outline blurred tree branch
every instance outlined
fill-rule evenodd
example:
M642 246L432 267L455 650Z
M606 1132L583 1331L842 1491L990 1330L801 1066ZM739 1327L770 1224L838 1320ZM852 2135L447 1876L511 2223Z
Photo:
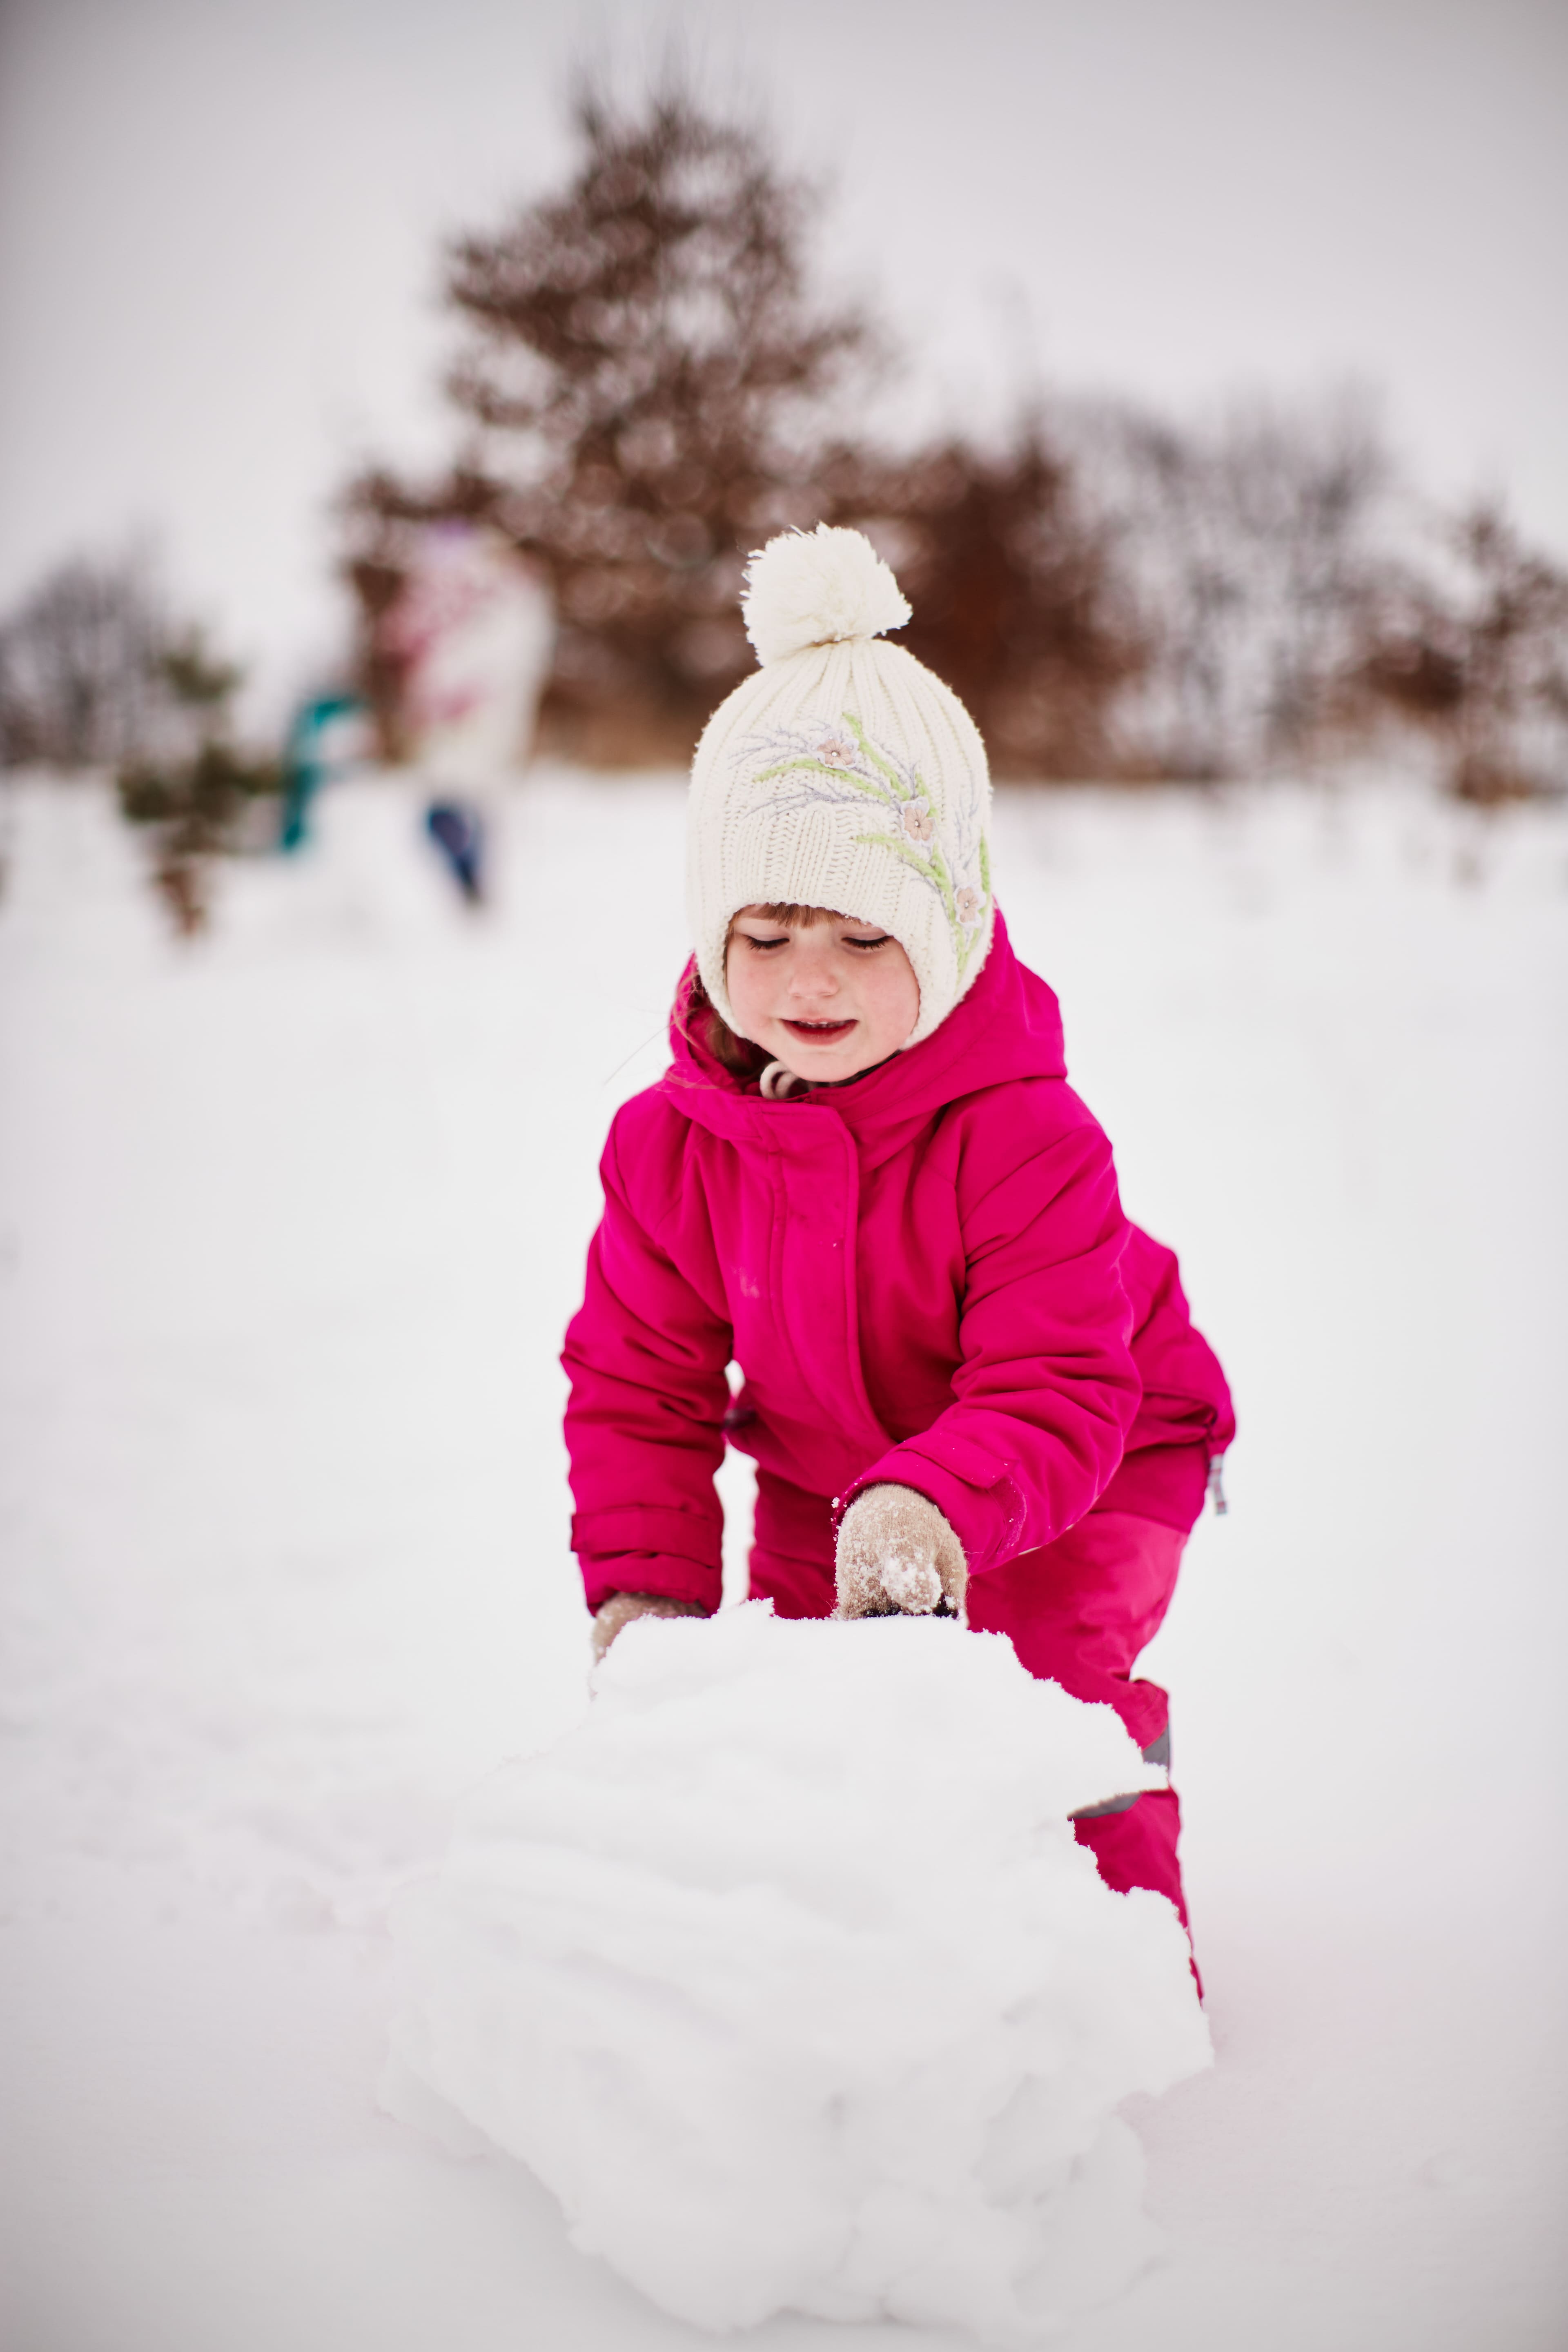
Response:
M777 529L829 520L865 527L905 579L916 614L902 641L951 682L974 713L1000 775L1210 778L1306 767L1400 735L1436 742L1453 788L1480 799L1562 782L1566 772L1564 576L1490 513L1415 531L1392 458L1363 401L1344 397L1292 410L1255 404L1208 427L1183 427L1120 402L1030 406L1002 446L982 449L960 433L901 456L833 425L847 392L864 392L884 346L869 320L815 299L806 266L813 194L779 170L758 130L714 120L685 89L668 86L627 113L591 89L576 103L583 160L566 189L450 247L447 291L465 339L449 385L465 437L447 475L425 485L374 468L349 487L346 566L360 614L360 678L389 757L405 751L396 612L421 526L452 517L491 524L546 572L561 624L542 731L553 749L607 763L685 757L712 705L751 666L737 606L745 554Z

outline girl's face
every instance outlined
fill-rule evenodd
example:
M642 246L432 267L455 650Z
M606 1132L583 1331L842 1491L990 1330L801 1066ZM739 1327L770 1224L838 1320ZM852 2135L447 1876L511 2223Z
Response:
M805 1081L823 1084L852 1077L888 1058L906 1043L920 1016L920 987L903 947L878 926L833 914L809 924L781 925L752 906L735 917L726 954L726 983L739 1032Z

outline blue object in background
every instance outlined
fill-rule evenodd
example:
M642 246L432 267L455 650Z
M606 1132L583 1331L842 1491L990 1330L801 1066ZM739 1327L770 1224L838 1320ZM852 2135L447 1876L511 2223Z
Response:
M328 727L338 719L355 713L363 707L359 697L344 693L330 693L310 698L300 707L290 725L285 752L285 771L279 839L279 850L292 854L308 841L310 807L327 774L327 763L322 755L321 740Z
M428 807L425 819L426 832L441 852L468 903L478 906L483 899L484 829L479 812L467 803L456 801L437 801Z

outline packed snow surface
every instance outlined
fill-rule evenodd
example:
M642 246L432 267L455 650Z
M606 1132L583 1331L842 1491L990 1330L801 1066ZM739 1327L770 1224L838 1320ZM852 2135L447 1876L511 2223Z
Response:
M958 2323L992 2340L1023 2337L1126 2284L1152 2242L1139 2206L1142 2156L1113 2111L1131 2092L1160 2093L1210 2061L1180 1922L1162 1896L1110 1893L1071 1832L1071 1810L1144 1785L1151 1777L1117 1717L1027 1676L1005 1640L930 1619L787 1622L753 1602L712 1621L644 1621L624 1632L601 1669L589 1717L543 1756L509 1767L467 1801L441 1877L401 1897L392 1920L410 1979L386 2096L395 2112L429 2123L432 2091L556 2191L584 2249L603 2254L668 2312L713 2329L752 2325L787 2308L835 2319Z
M469 918L423 836L417 785L373 777L331 787L302 858L232 866L206 941L171 940L107 792L41 781L0 793L0 2340L9 2352L699 2352L711 2341L570 2244L557 2202L513 2158L454 2158L375 2110L389 2006L388 1895L440 1867L457 1805L509 1758L545 1752L587 1712L585 1612L568 1546L557 1352L599 1202L595 1164L616 1102L657 1076L682 937L682 781L539 771L498 812L493 903ZM1230 1516L1200 1521L1147 1672L1170 1688L1186 1877L1217 2063L1153 2102L1131 2102L1164 2255L1068 2328L1073 2352L1560 2352L1568 2339L1568 2095L1563 1431L1568 1425L1568 807L1468 811L1384 778L1339 791L1279 783L1209 792L1003 791L994 813L997 888L1018 950L1060 993L1073 1082L1112 1136L1129 1211L1179 1250L1190 1297L1233 1378L1243 1429L1227 1467ZM777 2316L755 2333L756 2352L959 2352L956 2330ZM749 1474L737 1455L722 1472L733 1570L746 1544Z

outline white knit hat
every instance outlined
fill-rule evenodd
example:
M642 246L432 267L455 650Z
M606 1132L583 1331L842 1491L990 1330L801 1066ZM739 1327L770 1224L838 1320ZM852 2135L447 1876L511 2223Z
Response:
M814 534L784 533L750 559L742 608L762 667L732 691L710 719L693 759L688 831L688 906L699 969L711 1003L735 1026L725 985L725 946L732 916L749 904L813 905L881 926L904 946L920 985L921 1011L908 1045L929 1036L960 1000L984 966L994 919L987 840L991 792L984 744L973 721L952 692L907 651L880 638L911 616L893 574L860 532L820 525Z

